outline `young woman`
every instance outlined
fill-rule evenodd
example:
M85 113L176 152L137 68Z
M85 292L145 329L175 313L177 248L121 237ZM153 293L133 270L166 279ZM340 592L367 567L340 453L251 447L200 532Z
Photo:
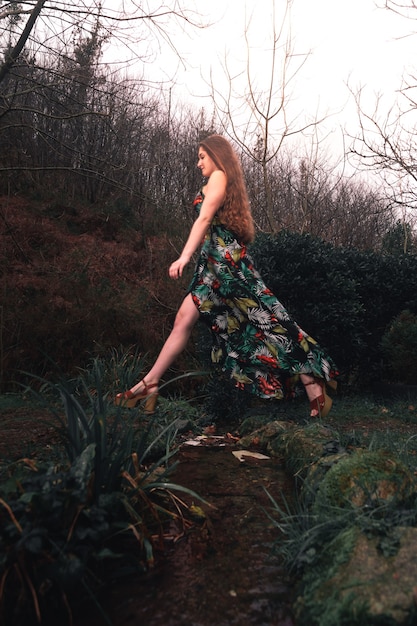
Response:
M170 265L169 276L177 280L204 239L188 293L178 311L173 328L156 361L144 378L131 389L116 396L116 404L131 407L144 399L146 412L153 412L157 400L159 380L185 347L194 325L199 318L209 326L213 338L212 361L219 364L230 376L238 388L249 390L261 398L283 399L286 390L298 379L304 384L310 403L310 417L326 417L333 403L326 392L326 384L336 388L337 369L331 359L312 338L299 327L273 293L266 287L247 252L246 246L254 238L254 228L241 165L230 143L220 135L211 135L199 144L198 166L206 182L194 202L198 217L193 225L180 257Z

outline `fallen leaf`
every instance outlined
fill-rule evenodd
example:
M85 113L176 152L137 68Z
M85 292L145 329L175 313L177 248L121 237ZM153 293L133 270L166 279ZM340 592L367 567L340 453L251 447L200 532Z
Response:
M240 450L236 451L232 451L232 454L242 462L244 462L244 457L250 457L262 460L266 460L270 459L270 457L257 452L254 452L246 450Z

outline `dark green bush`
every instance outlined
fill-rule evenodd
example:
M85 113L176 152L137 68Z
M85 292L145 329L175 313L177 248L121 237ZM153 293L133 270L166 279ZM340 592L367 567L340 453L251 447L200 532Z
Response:
M258 268L265 281L299 324L330 352L338 367L348 371L350 364L358 361L364 348L361 328L363 321L363 305L357 296L355 282L349 274L349 259L344 256L343 251L339 251L329 244L308 235L300 235L283 231L274 238L267 235L260 235L253 246L252 251Z
M346 381L359 383L364 386L381 377L381 340L392 319L406 308L417 312L417 257L410 255L389 255L336 247L310 235L303 235L283 231L275 236L259 234L251 249L256 264L267 284L303 328L319 341L322 346L327 349L336 362Z
M408 310L404 310L393 321L391 325L382 338L381 345L381 349L385 359L385 364L387 373L393 382L408 384L417 384L417 316Z

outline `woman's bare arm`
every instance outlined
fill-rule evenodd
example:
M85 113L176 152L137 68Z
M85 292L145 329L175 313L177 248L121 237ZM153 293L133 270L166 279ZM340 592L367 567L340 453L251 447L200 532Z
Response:
M176 279L182 276L183 271L185 267L190 261L192 256L197 249L205 235L216 213L224 202L227 182L226 175L221 170L217 170L212 173L204 190L204 200L201 207L200 213L193 225L180 257L172 263L169 269L169 274L171 278Z

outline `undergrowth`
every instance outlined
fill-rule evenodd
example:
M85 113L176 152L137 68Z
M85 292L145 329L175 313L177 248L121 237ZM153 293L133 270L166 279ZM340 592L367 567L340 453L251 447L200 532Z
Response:
M75 378L55 384L37 379L34 400L50 414L63 440L59 455L52 452L50 462L25 459L9 465L7 479L0 488L0 598L5 624L24 625L59 617L60 623L70 623L74 606L107 584L110 578L148 570L163 545L165 524L171 519L187 530L193 522L181 493L197 498L197 494L171 483L170 474L174 467L179 431L193 429L201 417L201 409L180 398L162 394L156 414L146 417L140 408L130 411L112 405L115 392L128 388L140 378L147 361L137 353L112 351L106 359L97 358ZM395 527L416 525L416 506L397 508L386 504L372 508L360 507L353 509L333 506L328 516L316 514L299 495L292 504L280 505L271 498L272 510L269 514L279 533L276 547L291 574L299 578L309 568L316 572L321 571L321 564L339 538L353 528L379 538L381 547L387 554L396 549ZM385 450L394 454L412 471L416 471L417 437L408 430L394 432L392 424L414 424L417 420L416 406L410 402L381 403L370 398L338 397L329 421L339 449L350 451L359 447L369 451ZM265 422L277 419L300 421L308 406L303 396L292 403L268 404ZM227 401L223 386L211 395L212 409L206 401L207 414L230 418L243 416L248 406ZM348 601L344 611L337 615L338 623L360 624L359 617L350 615ZM346 551L341 550L338 558L343 559L348 553L346 541ZM328 620L333 619L336 609L329 609ZM201 371L188 376L201 376ZM175 393L175 380L170 391Z
M118 576L144 572L153 565L156 551L163 549L166 524L169 520L175 520L182 532L193 524L193 518L180 493L199 499L197 494L170 481L170 474L175 466L178 426L186 414L188 421L192 421L192 410L183 406L176 413L175 405L168 402L152 416L145 417L140 408L133 411L113 406L107 395L108 377L117 374L117 384L130 383L140 370L141 362L136 359L118 361L116 353L108 363L98 358L76 379L55 384L45 383L36 397L54 417L63 435L63 453L60 461L38 463L35 459L24 459L8 466L8 478L0 487L0 608L4 624L16 626L34 623L71 623L73 608Z
M331 426L322 423L319 428L322 437L327 433L336 444L331 452L324 449L316 455L318 437L306 444L301 462L305 470L294 498L289 502L282 495L280 504L269 495L272 508L266 513L278 531L274 549L297 582L297 600L294 606L297 624L315 626L397 624L387 604L377 608L368 604L367 584L370 592L378 587L380 573L366 572L366 562L358 564L356 551L363 540L383 558L396 557L400 547L404 550L403 529L417 527L417 491L415 485L415 477L417 470L417 438L406 424L414 424L416 405L402 401L386 403L350 398L344 402L350 409L341 421L332 413ZM404 624L415 624L415 610L412 600ZM337 403L337 411L343 413L343 401ZM308 439L309 427L303 429L304 436ZM365 575L369 581L364 587Z

